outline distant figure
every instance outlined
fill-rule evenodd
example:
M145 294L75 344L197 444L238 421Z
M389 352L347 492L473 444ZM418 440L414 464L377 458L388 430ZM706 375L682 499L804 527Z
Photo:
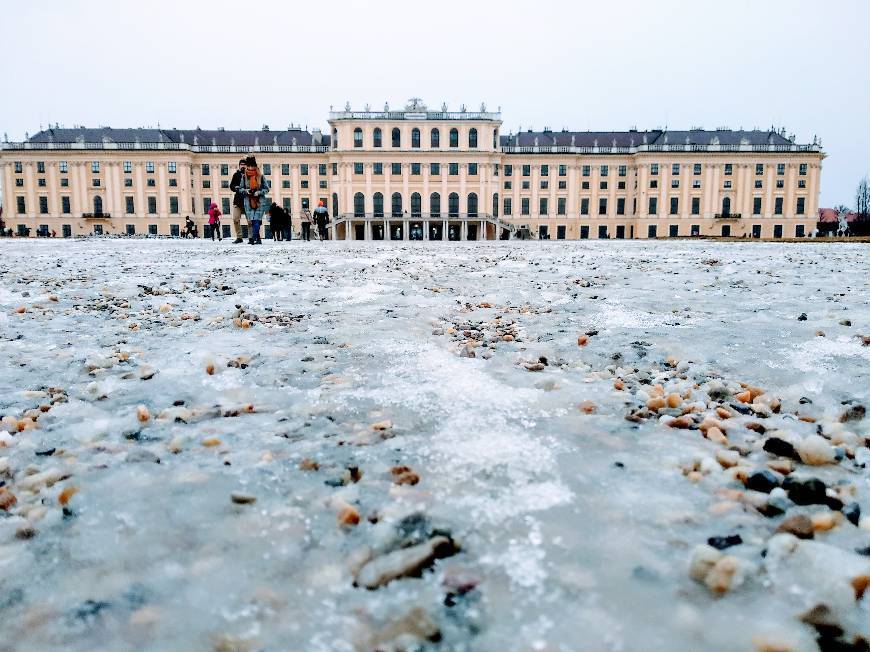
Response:
M273 239L277 241L287 240L291 240L291 219L289 214L280 206L277 203L273 202L268 210Z
M191 217L187 215L185 223L185 229L183 233L184 238L192 237L196 238L196 230L195 224Z
M838 222L837 237L848 237L850 229L848 224L847 217L848 211L844 208L839 211L838 216Z
M304 241L310 241L311 226L312 220L312 216L309 210L303 208L300 219L301 223L301 236Z
M327 226L330 222L328 210L326 209L324 200L320 200L317 207L314 212L314 220L318 228L318 233L321 241L328 240L328 233Z
M249 244L262 244L260 237L260 229L264 213L269 205L267 197L269 189L268 183L258 167L254 156L250 156L245 159L245 173L239 188L244 197L244 211L251 229Z
M219 241L222 241L221 227L220 220L221 212L216 203L212 203L209 209L209 223L211 230L211 239L214 241L216 234Z
M234 244L238 244L243 243L241 227L241 216L244 211L244 195L240 190L240 186L245 173L245 159L240 159L238 170L234 173L230 183L230 189L234 192L232 216L233 226L235 233L235 237Z

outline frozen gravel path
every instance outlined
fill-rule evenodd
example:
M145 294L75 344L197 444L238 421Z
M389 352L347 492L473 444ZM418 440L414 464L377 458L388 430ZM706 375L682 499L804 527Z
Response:
M861 410L870 400L868 245L677 242L489 243L268 243L261 248L200 241L99 240L0 242L0 650L615 650L777 650L858 649L870 632L870 526L869 421ZM806 521L812 540L792 536Z

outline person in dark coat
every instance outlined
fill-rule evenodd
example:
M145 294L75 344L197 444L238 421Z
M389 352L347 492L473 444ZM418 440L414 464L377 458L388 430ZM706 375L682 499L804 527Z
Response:
M246 168L245 159L240 159L238 169L233 175L230 184L230 188L234 194L233 199L232 220L236 238L233 244L238 244L243 243L241 227L241 216L245 211L244 199L245 195L240 191L240 186L244 177Z
M317 207L314 212L314 221L317 226L319 236L321 241L324 241L328 239L328 233L327 226L330 222L328 210L326 209L324 201L320 200Z

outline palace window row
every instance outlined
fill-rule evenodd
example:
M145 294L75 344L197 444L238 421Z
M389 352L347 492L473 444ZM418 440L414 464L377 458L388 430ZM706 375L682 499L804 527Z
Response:
M429 147L438 150L441 146L441 136L440 129L436 127L429 130ZM470 128L467 134L467 148L474 149L479 148L479 133L477 128ZM419 149L422 145L422 131L415 126L411 131L410 145L411 149ZM402 148L402 130L395 126L390 132L390 143L393 148ZM458 148L460 144L460 138L459 129L451 128L448 133L448 144L450 148ZM377 148L383 147L383 130L379 127L372 129L372 147ZM362 148L364 144L364 133L362 128L356 127L353 131L353 148ZM493 130L493 147L497 148L498 136L498 130ZM333 129L333 147L337 149L337 131Z

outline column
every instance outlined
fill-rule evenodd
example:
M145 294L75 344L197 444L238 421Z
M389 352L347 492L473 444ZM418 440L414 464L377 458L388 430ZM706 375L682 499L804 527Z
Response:
M402 231L402 238L405 242L409 240L409 221L405 218L402 223L403 224Z
M428 241L430 238L429 239L430 232L429 234L430 224L428 220L424 220L423 223L423 237L424 241Z

